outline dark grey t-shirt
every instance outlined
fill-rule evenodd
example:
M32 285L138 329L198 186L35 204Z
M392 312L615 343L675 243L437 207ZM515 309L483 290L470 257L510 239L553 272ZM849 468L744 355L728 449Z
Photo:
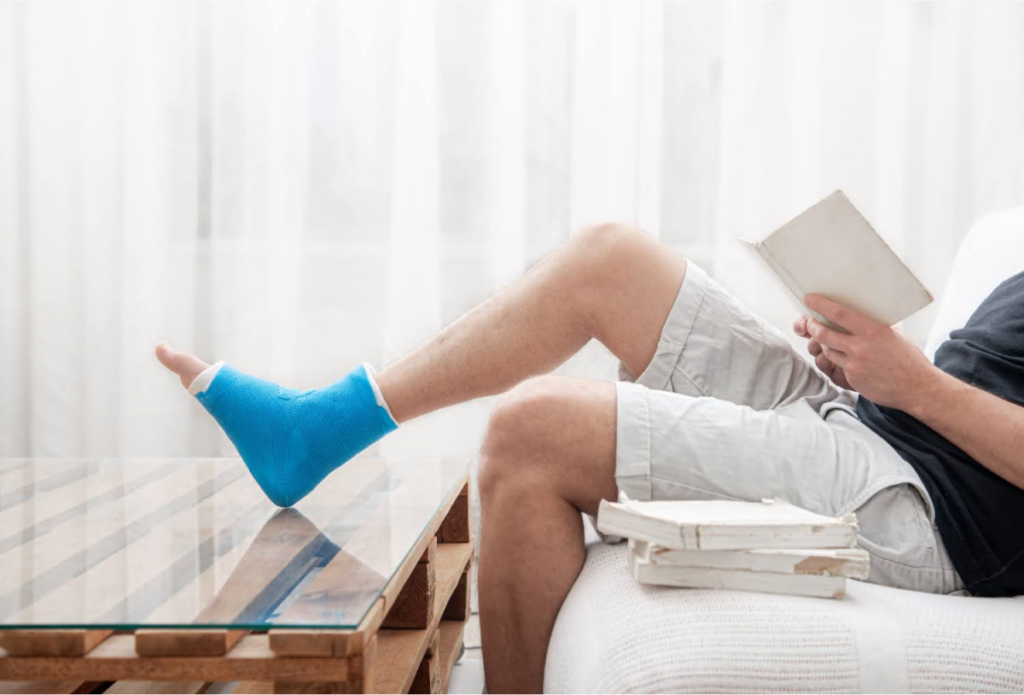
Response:
M972 594L987 596L1024 595L1024 490L992 473L934 430L902 411L877 405L861 396L856 407L860 419L884 439L918 472L934 503L938 530L960 577ZM1024 407L1024 271L1003 282L976 310L963 328L952 332L936 353L935 365L958 379Z

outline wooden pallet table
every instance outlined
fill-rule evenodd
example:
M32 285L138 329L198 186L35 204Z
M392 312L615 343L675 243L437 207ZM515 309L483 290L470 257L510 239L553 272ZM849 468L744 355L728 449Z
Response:
M470 604L468 575L472 554L466 464L432 459L398 461L357 457L337 471L295 508L279 510L266 500L238 460L112 461L0 461L0 684L0 692L42 692L40 681L56 692L93 692L98 684L108 692L204 692L214 681L240 681L234 692L445 692L461 647Z

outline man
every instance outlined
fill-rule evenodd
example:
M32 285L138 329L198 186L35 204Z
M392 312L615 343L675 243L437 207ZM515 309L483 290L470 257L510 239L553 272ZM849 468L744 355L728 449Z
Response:
M287 390L161 344L157 356L220 422L264 490L279 504L292 504L349 457L407 420L474 397L507 392L493 410L481 452L479 482L482 507L478 588L488 691L535 692L541 690L547 644L558 612L585 559L581 516L624 489L633 499L781 499L823 514L858 513L861 543L872 555L871 581L912 590L1002 595L1024 590L1024 272L1003 284L939 351L935 366L899 332L821 297L807 296L806 304L849 332L836 332L813 320L795 322L819 369L796 353L782 335L744 308L703 272L640 231L616 223L585 228L516 282L465 315L418 349L376 375L362 367L331 387L305 392ZM619 357L626 380L617 384L543 375L557 367L593 337Z

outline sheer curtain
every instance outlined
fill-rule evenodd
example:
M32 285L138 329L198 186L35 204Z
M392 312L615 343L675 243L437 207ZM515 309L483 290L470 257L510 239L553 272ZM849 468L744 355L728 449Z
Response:
M776 289L763 283L732 239L762 235L828 192L842 187L936 293L940 293L958 240L976 216L1024 202L1024 5L1006 3L313 3L81 3L0 4L0 455L212 455L232 452L203 412L154 361L151 348L161 339L299 388L330 382L359 361L386 364L521 272L585 221L613 218L636 222L702 265L769 319L785 327L791 312ZM487 402L456 409L412 426L384 445L393 453L462 455L476 450ZM608 379L612 357L593 347L564 369ZM923 342L930 312L906 325Z

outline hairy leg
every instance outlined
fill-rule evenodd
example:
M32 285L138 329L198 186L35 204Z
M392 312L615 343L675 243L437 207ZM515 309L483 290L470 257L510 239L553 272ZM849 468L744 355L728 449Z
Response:
M376 379L394 417L402 422L455 403L504 392L526 378L551 371L583 347L592 337L600 341L638 376L652 359L662 327L685 275L686 261L649 235L623 224L602 224L579 231L571 240L542 260L523 277L464 315L416 350L380 372Z
M395 420L403 422L444 407L483 396L501 393L527 378L553 370L593 338L601 342L638 376L652 359L662 327L685 276L686 261L646 233L624 224L608 223L584 228L515 282L449 325L432 339L377 374L376 380ZM209 365L194 355L161 343L156 350L159 360L187 386Z
M528 380L504 396L495 406L481 453L479 477L482 512L478 579L483 653L488 692L541 692L547 648L557 614L582 567L585 556L581 511L594 514L601 499L615 499L616 393L614 384L551 376Z

